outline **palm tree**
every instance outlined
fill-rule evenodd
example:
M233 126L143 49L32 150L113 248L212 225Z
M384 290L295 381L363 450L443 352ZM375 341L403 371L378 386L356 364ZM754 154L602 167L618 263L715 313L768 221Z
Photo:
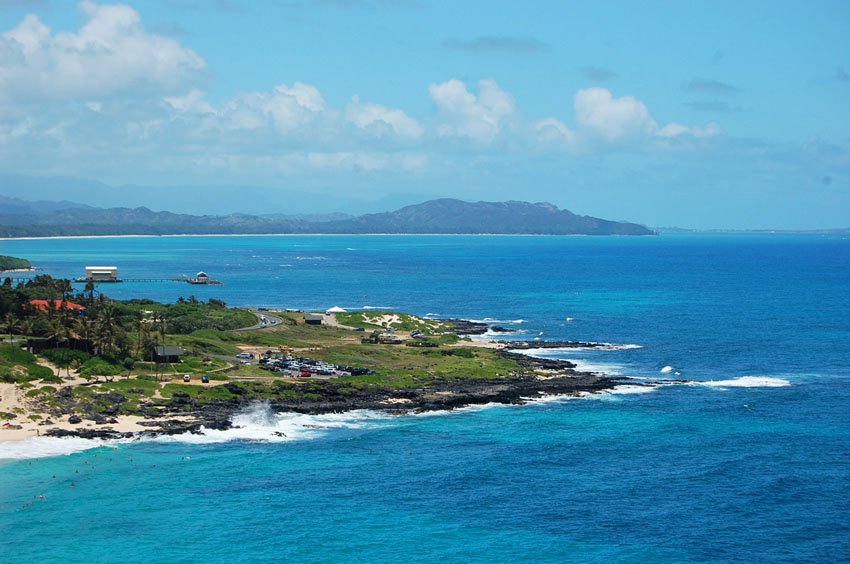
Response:
M52 316L47 319L48 332L56 338L57 345L67 340L68 328L58 316Z
M88 296L87 307L90 309L94 306L94 299L95 285L93 281L88 281L85 286L84 292L88 292Z
M75 330L79 336L85 343L85 351L92 354L94 351L92 340L94 329L94 321L90 318L86 316L81 316L76 319L74 324Z
M111 304L105 304L99 311L97 319L95 323L95 340L101 352L111 352L116 348L116 344L118 340L118 330L120 327L116 310Z
M20 334L24 337L28 351L30 350L28 337L31 336L33 328L33 324L31 320L27 319L24 319L19 322L19 328Z
M16 316L11 313L7 313L4 318L3 324L9 336L9 342L12 343L12 334L18 327L18 321Z

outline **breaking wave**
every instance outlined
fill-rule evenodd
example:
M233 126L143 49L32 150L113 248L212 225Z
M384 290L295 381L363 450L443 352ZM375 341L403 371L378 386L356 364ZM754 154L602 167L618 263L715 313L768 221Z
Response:
M694 381L692 384L710 387L725 388L735 387L746 388L771 387L786 387L791 385L790 381L785 379L765 376L742 376L742 377L724 380L708 381Z

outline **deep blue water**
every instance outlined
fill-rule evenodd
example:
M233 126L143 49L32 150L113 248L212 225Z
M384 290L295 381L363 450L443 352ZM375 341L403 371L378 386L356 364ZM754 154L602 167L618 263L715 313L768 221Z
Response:
M0 561L344 560L638 560L643 561L848 560L850 550L850 237L804 235L666 235L649 238L534 237L191 237L2 241L0 253L27 257L53 275L78 277L86 264L116 264L124 278L171 277L203 270L226 283L220 287L196 287L175 283L127 283L104 287L110 296L175 300L178 296L223 297L228 303L306 308L385 306L420 313L514 322L525 338L592 340L641 346L623 350L566 353L587 366L637 377L658 378L663 367L705 384L660 387L649 393L544 402L520 407L490 407L440 415L388 418L366 413L317 418L244 414L245 437L263 436L274 425L295 439L283 443L223 442L217 435L186 442L139 442L45 458L0 461ZM16 446L14 455L48 449L40 443ZM321 430L303 428L303 422L333 427Z

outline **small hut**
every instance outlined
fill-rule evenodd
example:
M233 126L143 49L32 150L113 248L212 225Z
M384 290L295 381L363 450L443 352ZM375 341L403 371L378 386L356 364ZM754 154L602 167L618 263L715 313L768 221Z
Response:
M155 345L153 352L153 360L157 363L177 363L181 362L180 357L185 355L185 353L181 347L170 345Z
M322 325L324 318L323 314L312 313L308 313L304 315L304 320L306 324L315 325Z

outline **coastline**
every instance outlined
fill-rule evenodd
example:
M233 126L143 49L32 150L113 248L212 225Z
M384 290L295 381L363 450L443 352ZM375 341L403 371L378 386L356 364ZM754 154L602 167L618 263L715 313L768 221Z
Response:
M206 430L224 431L237 428L233 418L260 402L266 403L273 412L308 415L346 414L362 410L368 410L394 416L446 412L473 406L490 405L522 405L556 396L573 397L609 392L625 384L636 384L631 379L576 371L574 364L568 361L539 358L508 350L512 343L496 340L473 341L467 345L496 349L505 357L518 361L524 368L524 373L494 380L469 378L445 380L426 388L394 388L383 386L360 390L356 395L344 395L338 392L346 383L337 379L302 383L318 396L311 400L300 399L291 401L270 398L261 400L244 396L239 400L230 400L195 406L187 394L174 394L165 411L154 416L122 415L118 414L100 421L79 418L72 424L67 415L40 421L29 419L23 390L14 384L0 384L0 411L22 410L22 421L15 423L20 429L0 428L0 442L24 441L41 437L99 439L105 440L151 438L164 435L201 434ZM552 341L533 343L539 348L583 347L597 345L593 343ZM213 384L244 395L237 380ZM67 381L70 386L83 385L84 380L77 378ZM641 382L644 387L653 384Z
M182 237L301 237L309 236L334 237L363 236L368 237L408 237L412 236L433 237L524 237L593 237L597 236L614 237L632 237L633 235L612 234L608 235L566 234L526 233L210 233L206 234L131 234L109 235L74 235L52 236L0 237L0 241L35 240L88 239L119 238L149 238Z

